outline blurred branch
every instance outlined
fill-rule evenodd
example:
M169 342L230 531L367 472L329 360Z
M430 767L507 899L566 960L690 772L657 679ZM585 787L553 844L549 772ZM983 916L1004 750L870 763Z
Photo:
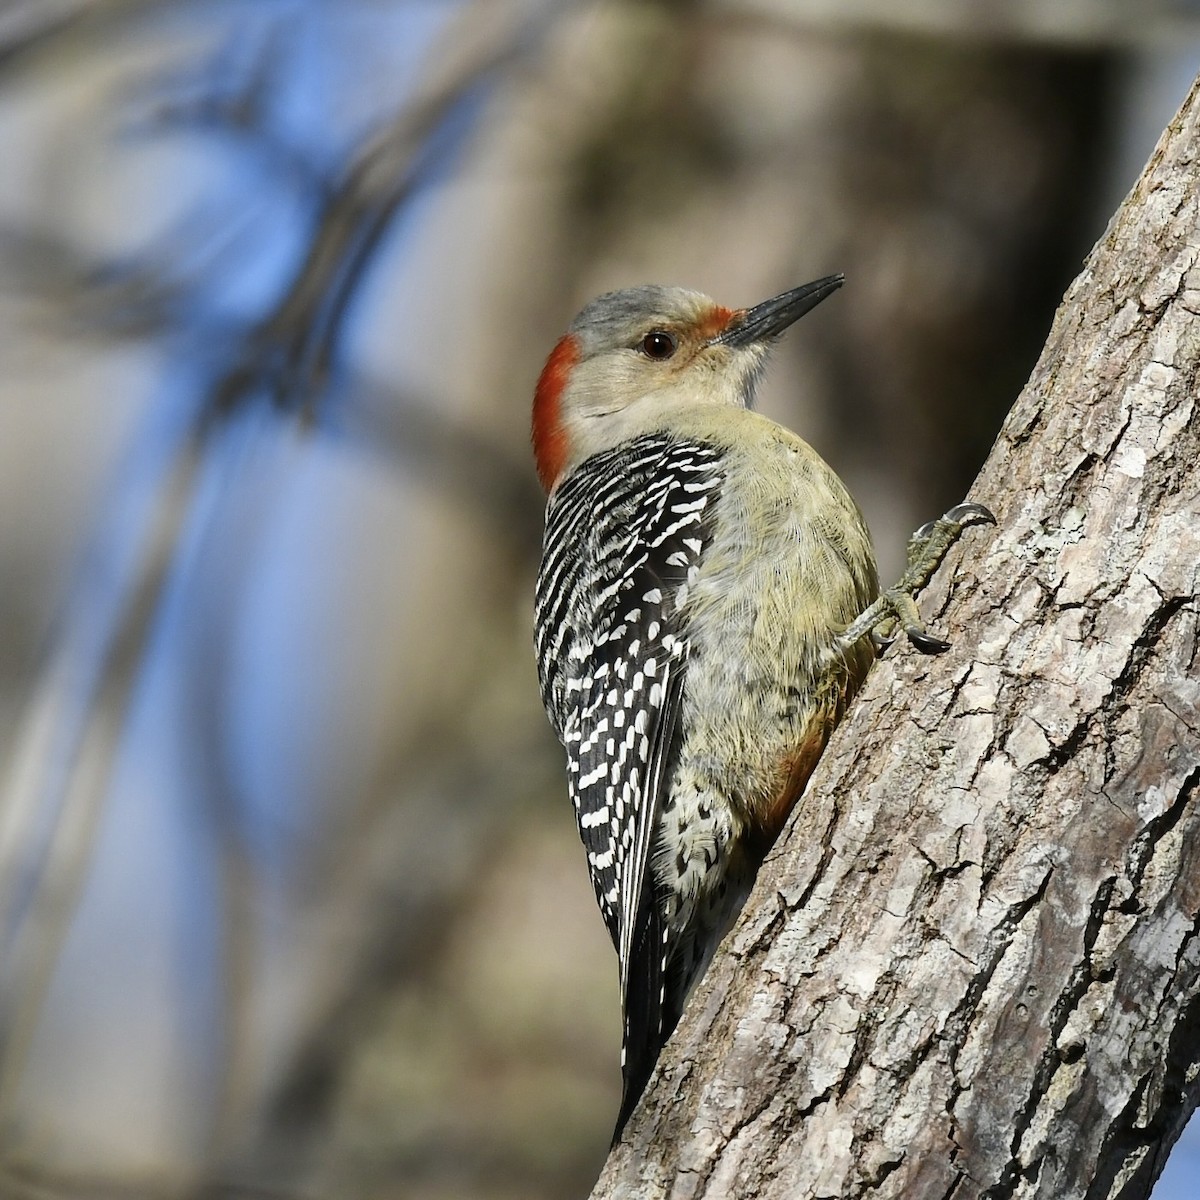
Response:
M0 229L0 249L14 276L97 336L182 336L208 347L219 341L226 364L213 379L210 416L220 415L249 395L264 394L312 419L316 403L330 381L345 320L364 273L397 212L450 169L477 124L483 101L499 75L529 53L549 29L548 10L559 16L576 2L537 7L498 42L490 20L481 39L475 27L496 8L493 0L475 0L455 21L446 38L459 49L452 68L433 78L389 120L351 149L343 165L323 167L280 137L270 121L264 98L276 70L282 32L266 40L247 61L242 45L231 42L201 71L160 81L157 88L188 94L163 99L154 114L131 128L157 134L198 127L253 147L300 191L311 223L304 254L272 309L240 330L206 316L202 296L231 247L218 236L227 222L213 218L200 223L207 247L185 273L178 270L179 245L197 242L196 221L189 221L190 239L177 229L138 255L97 264L54 232Z
M243 34L223 41L206 61L181 69L173 68L160 77L146 80L130 105L142 111L126 126L131 135L160 136L183 132L206 132L234 142L303 194L326 202L334 185L332 166L318 161L312 148L280 132L270 102L283 86L284 65L296 32L290 25L279 21L254 39Z
M123 718L140 674L146 645L178 545L199 461L193 445L170 455L165 476L147 481L158 497L149 507L147 528L130 538L121 512L101 534L75 595L81 610L69 615L54 641L54 652L41 675L11 764L0 812L0 1049L0 1121L8 1114L53 971L78 899L106 794Z
M242 363L229 373L215 393L218 407L228 407L251 379L274 375L273 394L299 404L308 416L328 380L347 311L367 265L396 212L451 164L476 121L484 91L498 72L526 54L547 29L544 12L517 28L506 42L481 45L465 64L427 88L354 157L318 211L316 232L306 256L279 305L248 338ZM452 36L468 34L486 0L476 0L456 23Z
M0 839L0 927L5 935L3 1010L6 1038L0 1060L0 1107L13 1093L44 990L92 852L92 837L109 781L109 763L166 589L178 571L179 533L195 514L195 483L214 448L214 436L233 410L270 398L283 413L310 422L330 380L347 314L374 253L396 214L449 167L477 123L482 99L501 71L513 65L551 26L543 10L523 18L503 39L479 36L483 12L494 13L494 0L477 0L452 24L447 38L458 47L470 47L350 156L328 191L318 188L308 249L273 309L241 331L227 330L218 367L187 436L166 446L170 460L151 471L159 497L143 506L140 523L122 528L120 553L104 553L106 603L96 614L96 579L87 572L77 585L52 657L43 672L5 805L6 836ZM115 282L125 295L124 325L163 334L190 309L191 290L161 271L136 265L79 272L75 282ZM241 93L195 109L217 128L258 129L263 72L255 71ZM57 264L60 285L83 260L71 250L46 238L17 246L32 259ZM81 770L86 750L100 734L109 751L93 770ZM68 20L42 28L44 40L102 7L80 6ZM430 433L428 443L452 448L461 439ZM146 535L146 512L160 532ZM230 1045L230 1063L238 1061L237 1044ZM130 313L146 314L131 326Z

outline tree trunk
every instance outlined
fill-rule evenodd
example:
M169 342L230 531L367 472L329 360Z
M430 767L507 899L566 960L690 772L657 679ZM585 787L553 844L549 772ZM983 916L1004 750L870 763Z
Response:
M1200 356L1200 85L1196 86L1063 303L1046 347L971 494L998 514L997 531L972 529L922 605L954 649L932 660L899 643L876 667L760 878L741 920L691 1002L644 1100L592 1198L884 1198L1146 1197L1200 1092L1200 674L1196 671L1200 537L1200 425L1192 421Z

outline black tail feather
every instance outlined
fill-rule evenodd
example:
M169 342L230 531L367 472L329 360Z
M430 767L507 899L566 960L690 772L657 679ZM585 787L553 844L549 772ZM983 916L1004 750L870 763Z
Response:
M680 997L676 996L667 972L668 950L664 917L648 879L638 909L638 927L633 943L632 960L627 974L628 984L623 1000L622 1099L611 1144L617 1143L651 1076L662 1049L679 1019Z

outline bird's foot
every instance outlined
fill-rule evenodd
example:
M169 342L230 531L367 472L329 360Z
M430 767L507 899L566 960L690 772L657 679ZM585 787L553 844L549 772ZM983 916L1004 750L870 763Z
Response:
M847 649L868 634L878 649L885 649L902 631L918 651L928 654L941 654L950 648L950 643L929 633L918 611L914 597L929 581L949 550L969 526L977 524L996 524L994 515L984 505L965 503L954 507L941 517L920 527L910 538L907 551L907 566L898 582L886 590L846 628L839 638L839 645Z

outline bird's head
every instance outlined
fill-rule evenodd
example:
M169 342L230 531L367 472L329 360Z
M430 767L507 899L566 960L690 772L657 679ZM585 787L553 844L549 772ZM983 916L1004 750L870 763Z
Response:
M748 309L727 309L702 294L677 287L645 285L608 293L590 302L576 317L552 351L538 380L533 407L532 439L539 477L548 492L571 466L594 453L661 424L669 428L671 412L679 406L706 404L746 407L752 402L755 385L772 339L842 285L843 276L835 275L798 287Z

